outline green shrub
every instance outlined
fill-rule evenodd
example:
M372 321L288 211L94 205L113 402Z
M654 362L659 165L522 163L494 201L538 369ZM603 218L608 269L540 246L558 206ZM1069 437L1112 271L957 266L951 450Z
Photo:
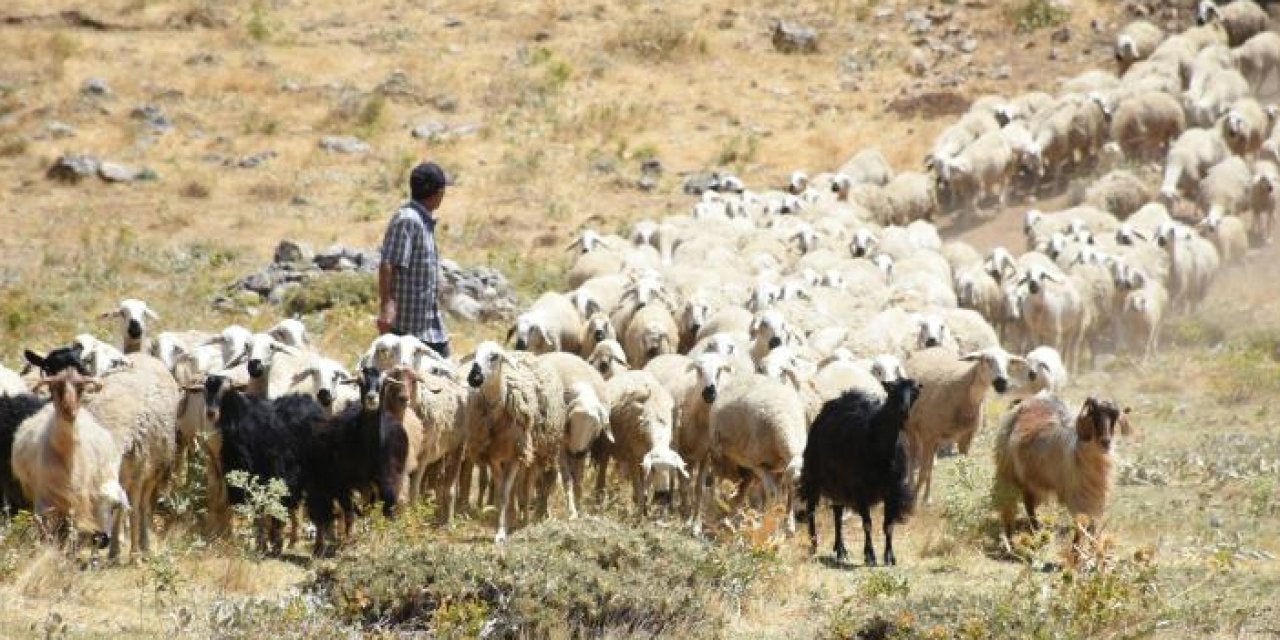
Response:
M617 523L611 520L586 519L573 522L549 521L518 532L507 546L499 548L487 543L451 543L405 536L396 544L383 544L372 538L319 571L315 585L347 622L407 632L417 629L448 631L444 635L470 636L481 627L492 637L571 637L625 634L709 637L722 633L721 609L777 567L770 557L707 544L654 526Z
M1069 20L1071 13L1067 7L1060 6L1051 0L1024 0L1005 9L1005 18L1020 32L1025 33L1045 28L1056 27Z
M295 288L285 296L284 305L285 314L290 316L312 313L342 306L362 306L375 304L377 297L376 282L371 274L345 272L325 274L300 287Z

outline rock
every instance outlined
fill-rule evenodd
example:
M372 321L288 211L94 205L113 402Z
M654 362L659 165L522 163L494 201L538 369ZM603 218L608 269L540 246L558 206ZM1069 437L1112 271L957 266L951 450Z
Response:
M775 49L782 53L816 53L818 48L818 32L812 27L786 21L778 21L774 26L772 37L772 43Z
M1050 35L1051 42L1062 44L1068 43L1071 39L1072 33L1071 29L1069 25L1065 25L1055 31Z
M646 175L652 175L656 176L662 174L664 169L660 160L655 158L650 158L642 162L640 168L641 172Z
M371 147L365 142L353 136L326 136L321 139L319 144L321 148L327 151L344 154L364 154L371 151Z
M447 16L444 21L443 26L447 28L455 28L463 26L465 23L459 18L455 16Z
M59 121L51 121L46 124L44 129L48 136L55 139L62 139L77 136L77 130L70 125Z
M431 104L438 110L445 113L452 113L456 111L458 107L458 100L455 96L448 94L438 94L431 99Z
M86 177L97 175L100 163L95 156L71 154L60 156L46 172L46 178L74 184Z
M917 47L912 50L908 56L906 64L907 71L913 75L919 77L924 75L929 68L931 59L928 53L922 49Z
M699 195L708 190L715 190L719 188L721 184L721 178L718 173L713 172L709 173L699 173L689 176L685 181L683 188L684 193L690 195Z
M269 268L264 270L251 274L243 278L236 284L236 288L245 291L250 291L263 296L267 295L275 287L276 283Z
M411 82L407 73L398 69L391 72L377 87L374 91L393 99L402 99L421 104L423 100L420 89Z
M447 311L458 317L471 322L475 322L481 320L483 310L483 306L480 302L468 295L463 293L459 293L452 296L448 299Z
M173 129L173 125L169 119L158 106L151 104L145 104L134 108L130 114L133 119L142 121L150 127L153 131L161 133L167 132Z
M191 66L216 66L222 62L221 56L213 52L198 52L185 59L184 64Z
M86 80L82 86L81 93L85 95L105 97L109 96L113 93L110 88L105 79L94 77Z
M657 177L647 174L639 178L636 182L636 188L642 191L651 192L655 190L658 185Z
M413 129L411 133L412 137L419 139L441 139L449 130L448 125L444 123L435 121L431 121L419 125Z
M138 179L138 172L125 165L111 162L100 162L98 169L98 175L103 181L111 183L127 183Z
M267 150L258 153L243 157L237 161L236 165L241 168L245 168L249 169L256 168L267 162L269 160L275 158L278 154L273 150Z
M265 297L267 303L274 305L282 305L293 291L300 289L302 285L292 282L287 282L274 287Z
M968 37L961 41L958 49L964 53L973 53L979 47L976 38Z
M878 22L884 22L892 19L895 13L893 8L889 7L882 7L875 10L872 15L873 19Z
M1012 73L1011 65L1003 64L993 69L991 73L991 78L999 80L1008 79Z
M301 195L294 195L289 202L293 206L307 206L311 204L311 201L305 197Z
M314 258L315 253L311 246L305 243L297 242L289 240L282 240L276 247L273 260L275 264L288 264L311 263Z

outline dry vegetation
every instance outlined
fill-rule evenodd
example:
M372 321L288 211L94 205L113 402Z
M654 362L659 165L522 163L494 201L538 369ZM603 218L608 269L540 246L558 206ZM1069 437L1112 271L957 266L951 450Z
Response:
M879 145L896 167L915 166L946 118L900 117L883 106L912 80L901 70L911 42L900 21L904 3L887 0L803 0L795 3L503 0L353 5L333 0L109 0L85 3L9 0L0 15L36 19L0 25L0 259L0 356L11 365L23 347L46 348L84 330L103 332L93 316L126 294L148 300L164 317L163 328L243 323L266 327L279 309L248 317L215 313L207 303L226 283L265 261L277 240L374 245L416 159L434 157L459 177L444 211L442 247L461 263L486 262L511 275L523 294L559 285L566 239L583 225L614 231L630 220L685 209L681 173L724 165L754 184L777 184L792 168L829 169L862 146ZM1204 313L1179 322L1168 334L1169 351L1150 363L1110 362L1080 380L1076 391L1104 389L1134 406L1140 435L1122 445L1121 481L1096 559L1077 570L1061 570L1062 534L1024 538L1025 562L999 558L989 504L991 428L982 431L973 457L940 463L935 503L901 531L900 566L890 571L840 568L807 557L804 538L773 544L750 522L722 528L715 543L696 542L670 523L640 524L611 503L599 508L608 519L540 525L515 534L505 555L491 548L481 514L440 532L425 513L363 523L357 539L336 562L263 561L241 544L210 546L185 528L201 505L189 486L167 501L166 532L150 559L122 567L82 566L38 545L29 520L0 521L0 637L333 637L373 631L393 635L431 628L441 637L545 635L800 637L1257 637L1278 635L1280 446L1274 403L1280 395L1280 304L1274 296L1278 257L1275 248L1224 275ZM959 90L965 97L1051 87L1056 79L1110 58L1089 22L1115 23L1112 2L1076 0L1070 17L1044 12L1041 2L944 3L964 11L980 41L973 68L1010 63L1009 79L974 78ZM327 350L348 355L372 338L371 304L364 284L335 282L332 289L292 300ZM160 179L128 185L55 185L42 172L62 152L84 152L154 171ZM774 18L802 19L824 33L819 54L794 58L773 52L767 29ZM373 146L367 155L337 155L318 149L322 135L359 135ZM156 137L129 114L143 103L159 105L175 130ZM427 121L480 126L473 135L414 139L409 131ZM1047 26L1066 19L1076 35L1059 60L1049 62ZM641 160L659 158L666 170L651 193L635 189ZM455 326L460 352L499 328ZM56 17L74 6L112 29L96 30ZM112 96L87 98L79 90L93 76L107 80ZM234 166L237 159L268 150L278 154L254 170ZM73 138L44 135L54 120L75 126ZM407 82L377 91L397 69ZM970 231L985 246L1002 231ZM847 59L861 60L855 78L841 72ZM897 9L893 20L876 22L882 8Z

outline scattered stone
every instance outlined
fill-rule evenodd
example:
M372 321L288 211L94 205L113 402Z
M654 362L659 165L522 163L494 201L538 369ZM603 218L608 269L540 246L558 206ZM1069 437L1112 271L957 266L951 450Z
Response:
M99 164L98 171L98 175L103 181L111 183L127 183L138 179L138 172L128 166L117 163L103 161Z
M772 44L777 51L788 54L797 53L807 54L818 52L818 32L812 27L786 21L778 21L774 26L772 37Z
M992 79L1001 80L1008 79L1012 73L1011 65L1007 64L1003 64L994 68L991 73Z
M391 72L377 87L375 91L389 98L406 100L418 104L424 103L420 89L411 82L407 73L398 69Z
M664 168L660 160L656 158L650 158L642 162L640 168L642 174L657 176L663 174Z
M237 161L236 166L248 169L256 168L264 164L268 161L278 156L277 152L273 150L267 150L258 153L243 157Z
M365 142L353 136L326 136L321 139L319 144L321 148L327 151L344 154L364 154L371 151L371 147Z
M551 39L552 35L549 31L543 29L539 29L533 36L533 40L536 42L545 42Z
M927 118L932 118L950 115L957 115L967 110L970 102L966 97L953 90L935 90L927 88L908 89L890 101L887 106L888 110L903 116L911 116L917 113Z
M722 176L715 172L709 173L697 173L690 176L686 179L683 188L684 193L690 195L701 195L704 191L720 189Z
M455 28L463 26L465 23L461 19L454 16L447 16L444 21L443 26L447 28Z
M59 121L51 121L45 124L45 131L47 135L55 139L62 139L77 136L77 130L70 125Z
M82 86L81 93L86 95L106 97L112 95L112 91L107 83L105 79L95 77L87 79Z
M173 129L172 123L169 119L158 106L151 104L145 104L134 108L130 114L133 119L141 121L145 123L154 131L160 133L168 132Z
M1071 39L1072 33L1071 29L1069 25L1065 25L1051 33L1050 38L1051 42L1062 44L1068 43Z
M100 163L96 157L88 155L71 154L60 156L46 172L46 177L53 180L74 184L87 177L93 176L97 174Z
M431 99L431 104L438 110L445 113L452 113L456 111L458 107L458 100L455 96L448 94L438 94Z
M423 139L437 139L441 138L447 133L449 129L448 125L442 122L434 121L430 121L422 124L414 128L411 133L414 138Z
M311 262L314 258L314 251L311 246L305 243L297 242L289 240L282 240L277 246L275 251L273 260L275 264L284 264L307 263Z
M923 76L927 71L930 65L930 57L922 48L914 48L910 53L907 59L906 68L908 72L917 77Z
M1055 61L1059 59L1059 53L1056 47L1051 47L1048 54L1048 60Z
M653 175L645 174L638 179L635 184L637 189L646 192L652 192L658 187L658 179Z
M932 29L933 23L931 19L921 12L917 10L904 12L904 18L907 24L908 32L914 35L919 35L927 33Z
M963 53L973 53L978 47L978 41L972 37L968 37L961 41L959 48Z
M307 206L311 204L311 201L305 197L301 195L294 195L290 201L290 205L295 206Z
M287 93L298 93L304 90L301 84L295 81L285 81L280 86L281 90Z
M882 7L875 10L872 16L875 21L882 22L891 20L895 14L894 9L890 7Z
M221 56L213 52L198 52L188 57L184 62L187 66L204 66L208 67L220 65L222 61Z

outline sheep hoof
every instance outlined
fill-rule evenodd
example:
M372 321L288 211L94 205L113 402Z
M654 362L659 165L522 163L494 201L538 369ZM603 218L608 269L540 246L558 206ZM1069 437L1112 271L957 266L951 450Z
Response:
M884 566L896 566L896 558L892 552L886 552L884 559Z
M866 566L871 567L877 566L877 562L873 551L869 551L864 554L864 559Z
M495 536L494 540L496 545L504 545L507 539L507 535L505 530L500 529Z

